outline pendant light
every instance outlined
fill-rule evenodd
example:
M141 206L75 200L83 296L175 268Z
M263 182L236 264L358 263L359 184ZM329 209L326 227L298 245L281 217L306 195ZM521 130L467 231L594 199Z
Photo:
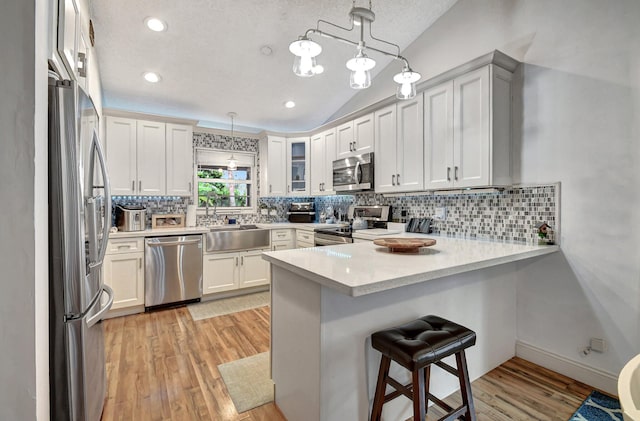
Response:
M232 149L235 145L234 138L234 119L237 115L238 114L234 112L230 112L227 114L231 119L231 145ZM227 170L231 171L235 171L237 168L237 160L234 155L232 150L232 153L230 157L227 162Z
M406 58L400 56L400 47L396 44L374 37L371 32L371 27L376 18L372 9L371 0L369 0L369 7L356 7L356 1L353 0L353 4L349 13L351 25L350 29L324 20L319 19L315 28L309 29L295 41L290 44L289 49L294 56L293 72L300 77L311 77L323 72L323 67L316 62L316 58L322 51L322 47L310 38L310 34L315 34L355 46L357 49L356 56L347 61L346 66L351 71L350 78L350 87L354 89L365 89L371 85L371 79L370 70L374 68L376 62L365 54L365 49L389 56L404 63L403 70L393 77L398 86L396 95L398 99L409 99L416 96L416 82L422 77L419 73L412 71ZM320 24L327 25L348 32L354 31L360 34L357 41L348 39L341 35L335 35L320 29ZM368 38L378 43L376 47L365 45L365 32ZM379 44L384 44L394 49L384 48Z

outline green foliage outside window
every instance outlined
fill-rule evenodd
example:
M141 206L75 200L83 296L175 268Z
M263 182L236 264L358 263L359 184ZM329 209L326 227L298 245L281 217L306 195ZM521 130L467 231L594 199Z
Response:
M222 169L213 169L200 169L197 171L198 179L198 206L201 207L209 206L226 207L245 207L249 206L248 184L235 184L232 198L230 185L224 181L218 182L210 180L217 179L223 180L224 173Z

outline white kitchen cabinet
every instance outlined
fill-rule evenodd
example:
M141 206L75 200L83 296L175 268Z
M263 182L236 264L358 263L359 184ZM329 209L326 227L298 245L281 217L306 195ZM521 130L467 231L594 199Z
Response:
M310 144L310 164L311 170L310 172L311 194L315 196L334 194L333 185L333 162L336 158L336 129L333 128L311 137Z
M238 253L231 253L203 254L203 295L214 293L238 289L239 281L238 276L239 262Z
M102 267L104 283L112 288L114 292L114 300L111 309L116 310L137 307L139 311L143 311L144 303L144 265L143 238L120 238L118 239L110 239Z
M309 149L310 137L296 137L294 138L287 138L287 196L310 196L309 169Z
M261 258L262 251L269 251L269 249L259 249L238 252L203 254L203 294L209 294L268 284L269 282L269 264Z
M425 188L429 189L495 186L511 184L510 146L511 124L511 87L512 73L494 65L487 65L440 85L425 91Z
M80 11L79 6L76 0L58 0L58 20L57 47L58 53L63 62L63 64L71 77L76 78L77 71L78 48L80 29Z
M269 271L269 263L263 259L261 255L264 250L252 250L240 254L240 260L239 287L244 288L268 284L270 280Z
M172 124L166 123L166 194L177 196L190 196L193 191L193 173L194 169L193 156L193 126L185 125Z
M374 150L374 114L371 113L354 120L343 124L336 128L337 159L373 152Z
M259 142L260 169L260 195L263 197L278 196L285 196L287 191L287 142L286 138L277 136L269 136Z
M192 129L188 126L175 125L159 122L107 116L106 121L106 136L107 162L113 195L189 195L192 179L193 166L192 149ZM167 189L168 180L172 187L170 193ZM167 145L172 156L167 156Z
M271 231L271 250L274 251L292 249L295 247L295 242L294 238L295 234L295 230L291 229L276 229Z
M423 104L422 95L419 95L411 101L401 101L374 112L375 132L375 189L376 193L418 191L423 189L424 182L423 165L423 146L424 142L423 129Z
M309 230L297 229L296 232L296 248L303 248L314 247L315 243L314 236L314 232Z
M134 119L106 116L106 159L107 163L112 195L132 195L137 194L136 128L136 120Z
M166 172L165 168L166 162L166 128L165 123L150 121L138 120L136 124L137 132L137 137L136 141L137 147L136 151L138 195L162 195L166 194Z

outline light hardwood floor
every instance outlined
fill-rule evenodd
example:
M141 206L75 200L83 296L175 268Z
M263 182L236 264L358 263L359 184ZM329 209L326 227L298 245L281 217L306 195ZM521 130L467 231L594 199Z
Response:
M272 403L241 414L237 414L216 365L268 351L269 345L269 309L265 307L194 322L186 308L178 308L105 320L105 331L108 389L102 420L158 420L275 421L286 420ZM518 358L514 358L472 383L473 396L479 421L527 420L567 420L591 391L590 387ZM453 406L460 401L455 394L445 400ZM440 414L430 408L428 420L436 420Z

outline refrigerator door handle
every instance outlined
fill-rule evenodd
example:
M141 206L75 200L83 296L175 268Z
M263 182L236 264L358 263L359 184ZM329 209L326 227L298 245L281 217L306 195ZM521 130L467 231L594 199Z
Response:
M108 301L105 306L100 309L95 315L90 318L86 319L87 327L90 328L103 319L103 317L110 309L113 303L114 298L114 294L112 289L107 285L103 284L102 288L103 292L107 293L109 297ZM102 293L98 299L100 301Z
M104 209L105 215L104 215L102 243L98 254L97 261L93 264L98 267L102 262L106 253L109 233L111 227L112 211L112 201L110 191L110 183L107 171L106 162L96 129L94 127L92 139L93 145L97 153L101 169L105 199Z

